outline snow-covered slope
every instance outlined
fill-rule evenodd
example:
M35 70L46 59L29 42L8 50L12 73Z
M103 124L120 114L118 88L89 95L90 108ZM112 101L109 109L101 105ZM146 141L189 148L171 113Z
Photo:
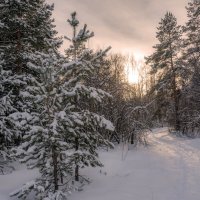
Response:
M16 198L9 198L9 194L17 189L18 189L25 183L32 180L39 175L37 170L27 170L25 166L26 165L19 165L18 163L14 163L15 169L11 174L5 175L0 175L0 200L10 200L10 199L14 200Z
M122 159L122 148L117 148L116 150L101 153L101 157L106 166L101 170L107 174L99 173L99 170L91 170L89 169L84 173L93 179L92 184L88 185L83 191L74 193L70 198L70 200L200 200L200 151L200 140L198 139L193 140L177 138L168 134L167 128L155 129L153 134L150 135L150 145L147 149L139 148L136 150L131 150L127 152L126 148L124 149L123 154L124 159Z
M82 174L87 176L92 180L91 184L84 187L83 191L72 193L68 200L200 200L200 139L187 139L172 137L174 136L168 134L167 128L163 128L161 129L155 129L154 131L149 137L150 146L146 148L142 147L128 151L128 147L117 146L114 150L102 152L100 154L101 159L105 165L103 169L97 168L93 169L89 168L82 171ZM26 181L31 180L37 173L18 168L11 175L0 176L0 200L5 200L9 199L8 194L19 187Z

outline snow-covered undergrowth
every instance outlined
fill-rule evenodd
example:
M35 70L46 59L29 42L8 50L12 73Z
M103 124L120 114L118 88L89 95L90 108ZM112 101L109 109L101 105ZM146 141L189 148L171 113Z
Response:
M92 179L91 184L85 186L82 191L73 192L71 196L69 196L69 200L200 200L200 192L199 188L200 182L200 139L186 139L174 137L168 134L167 128L163 128L161 129L155 129L149 137L150 146L146 148L142 147L128 151L127 147L118 146L114 150L101 152L100 157L105 166L102 168L89 168L82 171L82 174ZM24 168L24 166L15 166L16 170L12 174L0 176L0 200L9 200L9 193L18 188L25 182L30 180L37 175L37 171L29 171Z

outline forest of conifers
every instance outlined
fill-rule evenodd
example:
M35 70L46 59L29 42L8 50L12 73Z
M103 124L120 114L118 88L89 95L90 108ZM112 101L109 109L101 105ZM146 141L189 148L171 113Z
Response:
M71 27L71 32L63 37L58 37L52 14L54 7L41 0L1 0L0 5L0 174L13 173L12 162L18 161L26 164L29 169L38 168L41 175L32 181L10 195L16 196L20 199L26 199L32 191L35 195L34 199L57 200L63 200L67 198L66 192L70 191L78 183L88 182L87 178L81 175L81 169L90 166L95 167L103 165L98 156L99 149L108 150L121 143L129 143L134 146L141 145L148 145L147 135L153 128L166 126L170 128L171 134L195 138L199 136L200 128L200 2L196 0L190 1L187 6L187 22L183 25L177 24L176 13L167 12L160 21L155 31L157 42L154 46L152 55L148 55L142 60L138 61L132 56L110 53L111 47L96 50L88 48L87 40L95 40L94 33L89 30L87 25L79 26L78 14L73 11L65 25ZM138 81L131 84L127 77L128 72L127 63L130 68L138 68ZM70 44L63 53L59 51L64 39Z

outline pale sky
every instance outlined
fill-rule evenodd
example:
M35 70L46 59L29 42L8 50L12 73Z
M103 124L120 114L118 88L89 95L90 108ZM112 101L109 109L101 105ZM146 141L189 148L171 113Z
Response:
M92 48L104 48L108 46L112 46L112 52L149 55L152 51L152 47L156 42L156 28L160 20L165 14L168 11L172 12L178 19L178 23L182 25L187 19L185 7L187 4L188 0L48 0L46 1L55 4L55 9L53 14L59 35L64 35L71 36L71 30L67 22L71 12L76 11L80 22L80 26L86 23L89 29L95 33L95 37L89 41L89 46ZM67 48L67 42L65 42L62 48Z

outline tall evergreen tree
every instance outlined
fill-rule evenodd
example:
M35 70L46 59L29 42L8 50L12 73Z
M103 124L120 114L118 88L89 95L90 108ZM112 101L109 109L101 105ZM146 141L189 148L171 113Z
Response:
M199 64L200 52L200 34L199 36L200 30L200 1L198 0L191 0L188 4L187 8L186 6L187 12L188 20L185 26L184 27L184 33L186 36L184 39L184 57L187 59L188 63L194 67L195 67Z
M111 131L113 130L113 126L111 122L107 120L102 116L96 113L92 109L91 103L94 104L98 104L102 102L103 98L111 96L102 90L90 86L87 81L95 69L101 67L102 59L110 48L110 47L104 51L100 51L95 53L91 50L86 48L85 45L89 38L93 37L94 33L87 30L87 25L84 25L83 29L77 30L79 23L76 17L75 11L71 16L72 17L68 21L72 28L73 32L73 37L70 39L71 43L70 47L66 50L66 54L74 64L72 71L72 75L76 80L76 87L78 86L80 93L76 96L72 100L75 110L81 119L82 123L76 122L75 134L71 135L69 139L71 144L71 148L76 151L70 156L70 162L74 164L75 170L75 180L79 182L79 167L80 168L90 165L94 167L97 166L102 166L101 162L98 159L97 147L100 145L112 146L111 145L108 140L104 139L101 130L103 128Z
M34 62L28 64L28 67L38 75L32 78L31 84L26 88L26 97L23 97L32 104L32 109L26 113L28 119L26 123L26 131L23 137L23 143L18 147L15 155L20 158L20 162L25 163L29 169L38 168L41 175L34 180L25 184L22 188L12 193L11 196L16 196L21 199L26 199L32 190L35 194L35 199L66 199L66 194L64 194L62 190L59 190L59 185L63 184L63 179L70 178L70 168L66 162L68 155L69 144L65 139L66 137L65 132L72 127L74 116L70 113L71 106L70 102L67 104L63 104L64 98L67 98L72 94L66 91L67 84L61 79L61 69L60 67L63 61L62 57L57 54L52 50L49 50L47 54L38 52L38 53L34 55ZM66 190L70 188L65 185Z
M166 105L168 110L171 109L173 118L173 124L176 130L180 130L179 111L179 81L181 77L182 69L178 63L178 59L180 51L181 32L181 28L177 25L177 21L175 17L171 12L167 12L165 16L159 24L158 29L156 36L159 42L158 44L154 46L155 51L152 55L147 58L147 64L150 64L152 68L152 73L156 75L157 79L157 83L155 89L159 95L161 92L164 96L162 105Z
M56 40L54 39L56 32L52 23L51 14L52 14L53 6L45 3L44 0L38 0L34 1L30 0L2 0L0 3L0 49L1 58L0 77L0 103L1 107L0 112L0 151L6 153L8 156L8 152L5 152L5 146L12 145L15 143L19 143L19 139L24 131L23 123L25 115L22 114L26 112L28 102L23 102L23 95L27 95L23 91L28 86L31 81L31 77L36 75L34 71L29 69L27 64L32 62L32 57L36 51L41 51L45 52L54 45L57 48L61 44L60 40Z
M190 132L196 128L200 128L199 112L199 108L200 104L199 105L200 91L200 1L198 0L191 0L188 4L187 8L186 6L187 12L188 20L183 28L183 29L185 36L183 42L183 54L181 60L184 66L188 69L187 78L186 77L187 82L185 93L186 98L184 106L186 111L183 116L184 120L188 127Z
M25 162L29 168L39 168L40 176L33 181L26 184L20 189L11 194L25 200L31 191L35 191L35 199L51 199L62 200L67 198L66 193L69 189L71 181L68 180L75 176L75 180L79 181L79 168L91 165L93 167L102 165L98 158L97 148L101 145L111 145L101 134L101 130L108 130L112 131L113 127L112 123L96 113L89 111L88 102L92 101L96 103L101 103L104 98L110 95L103 91L86 85L85 80L93 71L94 67L100 67L102 57L106 54L107 50L94 53L90 50L85 49L81 56L74 59L70 58L64 58L52 49L45 54L39 52L35 54L32 63L28 63L28 67L35 72L36 76L32 76L32 81L26 89L26 94L25 99L33 104L32 110L27 113L27 130L23 138L24 142L18 149L16 155L21 157L21 162ZM72 40L78 47L78 43L85 42L90 34L85 28L79 32ZM75 20L75 13L72 13L72 20ZM69 47L74 49L74 46Z

